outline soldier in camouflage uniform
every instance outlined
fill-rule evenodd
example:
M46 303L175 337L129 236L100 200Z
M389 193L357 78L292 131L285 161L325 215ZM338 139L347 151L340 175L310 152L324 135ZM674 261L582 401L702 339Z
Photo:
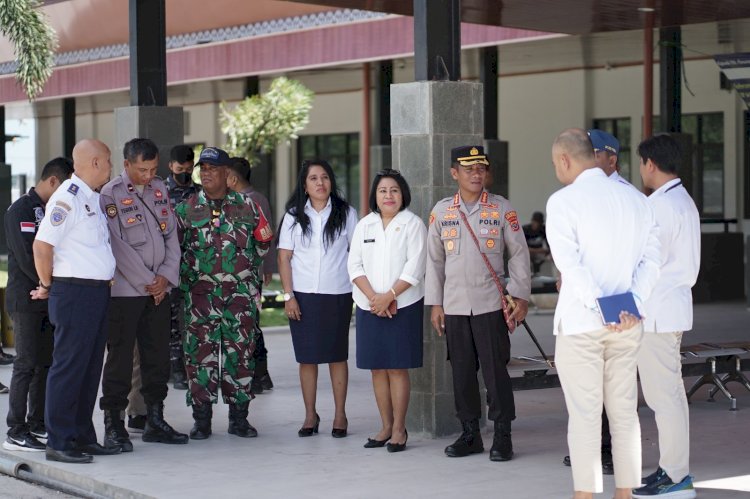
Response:
M189 386L186 403L192 406L195 424L189 435L194 439L205 439L211 435L212 404L217 402L219 385L225 403L229 404L229 433L244 437L257 437L257 431L247 421L249 401L253 398L250 384L253 374L257 308L260 303L260 266L274 233L261 210L248 196L228 191L226 181L229 158L225 151L215 148L205 148L200 156L202 191L193 195L176 207L176 213L183 258L180 271L181 289L185 295L186 329L184 343L185 357Z
M171 148L169 167L171 173L165 181L171 206L173 210L179 203L198 192L200 186L193 182L192 177L194 154L193 149L186 145L178 145ZM183 305L184 297L179 288L174 288L170 294L170 312L171 316L170 347L171 377L174 388L183 390L188 388L185 372L183 347L182 342L185 327Z

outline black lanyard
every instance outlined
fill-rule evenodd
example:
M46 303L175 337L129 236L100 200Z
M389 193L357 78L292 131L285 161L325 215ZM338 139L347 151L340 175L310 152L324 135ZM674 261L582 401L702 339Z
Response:
M669 187L665 192L665 194L672 190L673 189L677 187L682 185L682 183L681 181Z

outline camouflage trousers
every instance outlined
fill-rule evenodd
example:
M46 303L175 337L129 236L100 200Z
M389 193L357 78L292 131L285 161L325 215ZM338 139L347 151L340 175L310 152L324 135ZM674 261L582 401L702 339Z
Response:
M217 402L219 385L224 403L240 404L249 401L254 397L250 387L256 361L253 356L256 345L256 301L252 295L239 292L238 285L218 285L208 294L185 293L186 326L184 342L185 361L189 388L186 395L187 405L199 405Z

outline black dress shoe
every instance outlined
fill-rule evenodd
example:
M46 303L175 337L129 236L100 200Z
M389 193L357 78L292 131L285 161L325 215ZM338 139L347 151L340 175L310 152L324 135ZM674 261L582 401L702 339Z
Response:
M407 441L408 441L408 433L405 429L405 438L404 442L400 444L396 443L388 443L386 447L388 452L400 452L405 450Z
M302 427L298 432L298 437L309 437L313 435L318 433L319 429L320 417L316 412L316 420L315 424L311 427Z
M46 460L67 463L89 463L93 462L93 456L81 452L77 450L57 450L48 447L45 452L46 454Z
M333 428L331 432L332 437L335 438L343 438L347 436L347 428ZM348 420L346 420L347 425L348 427Z
M368 438L366 444L364 444L364 448L377 448L384 447L391 437L390 436L385 439L381 440L372 439Z
M82 453L87 454L92 456L97 455L103 456L106 455L113 455L122 453L122 448L118 446L105 447L96 442L94 443L78 446L76 450Z

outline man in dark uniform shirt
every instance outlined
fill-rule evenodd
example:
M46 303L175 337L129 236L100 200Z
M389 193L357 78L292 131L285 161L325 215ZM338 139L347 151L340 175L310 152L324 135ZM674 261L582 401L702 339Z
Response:
M532 216L531 223L527 224L522 227L529 251L532 265L533 273L536 274L540 271L541 266L549 254L549 248L546 239L544 224L544 215L540 212L534 212Z
M8 281L6 291L6 309L13 319L17 357L14 364L10 387L9 409L7 416L8 434L3 446L6 450L29 451L44 451L47 434L44 421L45 398L47 375L52 361L53 339L53 328L48 317L48 300L32 300L29 293L37 287L39 280L34 264L32 245L39 225L44 216L46 203L59 186L73 174L73 162L66 158L58 157L47 163L42 170L38 183L9 207L4 220L6 238L8 245Z
M171 173L165 181L172 210L181 202L200 190L200 186L193 182L192 175L194 164L194 152L192 148L186 145L177 145L170 151L170 161L168 165ZM183 298L180 288L176 287L170 293L170 305L171 321L170 344L171 378L175 389L187 390L188 386L185 371L183 348L182 344L183 332L185 328L182 308Z

